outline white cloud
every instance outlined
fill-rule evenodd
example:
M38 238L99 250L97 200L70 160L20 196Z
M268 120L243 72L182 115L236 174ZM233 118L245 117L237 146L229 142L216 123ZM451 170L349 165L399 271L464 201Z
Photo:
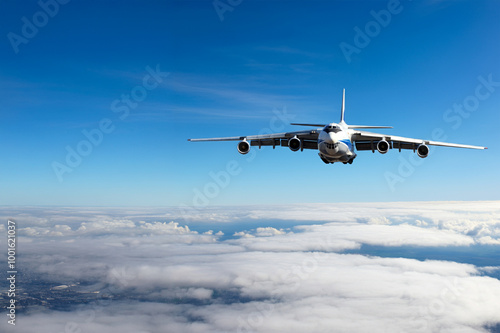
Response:
M484 332L486 326L500 322L500 281L487 275L498 276L498 264L493 260L485 268L456 262L452 256L447 261L376 257L365 254L349 254L343 252L370 244L383 247L411 246L415 249L429 247L436 251L475 246L499 246L499 203L481 202L477 203L444 203L338 204L335 216L330 205L302 205L298 207L230 208L220 212L226 223L234 222L234 237L222 241L223 232L198 232L178 223L175 216L152 211L150 216L142 209L130 209L123 213L105 209L88 213L84 209L55 211L30 220L38 211L25 212L22 218L3 209L3 214L14 216L23 227L19 239L24 271L52 283L52 287L63 285L81 292L101 291L96 297L107 294L124 297L128 300L97 301L73 307L64 312L53 311L20 313L15 332L31 332L34 326L41 332L62 332L70 325L82 332L284 332L372 332L376 331L397 332ZM258 226L255 222L271 220L283 219L281 223ZM0 321L0 331L12 332L6 321ZM290 210L294 218L295 222L285 223ZM238 223L251 219L253 227ZM307 225L309 217L315 224Z
M192 233L188 226L181 227L178 223L172 221L168 223L164 222L154 222L152 223L140 222L140 228L150 231L156 234L187 234Z
M236 232L232 235L236 237L248 238L252 238L256 237L251 234L247 232L243 231L238 231L240 232Z
M260 227L256 229L256 235L260 237L283 235L287 233L281 229L278 230L278 229L271 227Z

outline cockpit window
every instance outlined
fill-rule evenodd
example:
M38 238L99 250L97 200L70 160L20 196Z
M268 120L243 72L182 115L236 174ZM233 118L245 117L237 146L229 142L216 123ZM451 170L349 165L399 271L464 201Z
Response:
M323 130L328 133L333 132L335 133L341 130L340 129L337 125L334 125L330 124L330 125L325 126Z

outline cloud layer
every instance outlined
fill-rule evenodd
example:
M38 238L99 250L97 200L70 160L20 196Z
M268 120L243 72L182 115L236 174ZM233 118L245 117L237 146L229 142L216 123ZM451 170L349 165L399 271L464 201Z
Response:
M343 204L259 207L211 208L197 212L192 225L203 226L203 217L211 216L209 228L197 228L179 223L183 217L175 209L165 212L155 209L44 209L40 208L2 209L0 215L16 219L19 226L18 239L23 271L54 286L65 284L72 291L96 297L91 302L75 301L64 311L33 308L19 314L18 325L13 328L4 321L0 322L1 331L31 332L36 326L39 332L315 332L438 332L483 332L500 322L500 281L493 277L499 270L498 258L491 257L485 267L455 262L452 256L446 261L374 256L362 251L364 245L380 246L389 249L404 246L423 249L431 247L435 251L466 247L499 247L500 229L500 202L445 203ZM233 230L229 236L218 231L232 224ZM248 228L249 223L262 226ZM358 249L358 254L345 252Z

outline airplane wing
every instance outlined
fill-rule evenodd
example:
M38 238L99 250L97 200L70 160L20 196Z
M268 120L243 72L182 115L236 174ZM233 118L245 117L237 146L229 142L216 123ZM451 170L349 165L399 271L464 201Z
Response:
M304 131L299 131L279 133L256 135L212 138L190 139L187 140L192 142L215 141L241 141L245 140L249 142L251 146L281 146L288 147L288 140L295 137L299 138L302 142L302 149L317 149L317 140L320 130L306 130Z
M486 147L469 145L449 143L428 140L416 139L384 134L361 131L356 131L352 133L352 141L355 142L357 150L370 150L374 151L378 142L384 140L388 142L391 148L400 149L409 149L414 150L421 144L439 146L474 149L487 149Z

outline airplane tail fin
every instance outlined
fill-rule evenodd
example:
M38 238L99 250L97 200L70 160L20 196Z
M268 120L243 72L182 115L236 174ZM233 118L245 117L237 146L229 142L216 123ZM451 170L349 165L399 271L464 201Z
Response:
M345 103L345 89L343 89L342 105L341 110L341 116L340 123L344 123L345 122L344 119Z

